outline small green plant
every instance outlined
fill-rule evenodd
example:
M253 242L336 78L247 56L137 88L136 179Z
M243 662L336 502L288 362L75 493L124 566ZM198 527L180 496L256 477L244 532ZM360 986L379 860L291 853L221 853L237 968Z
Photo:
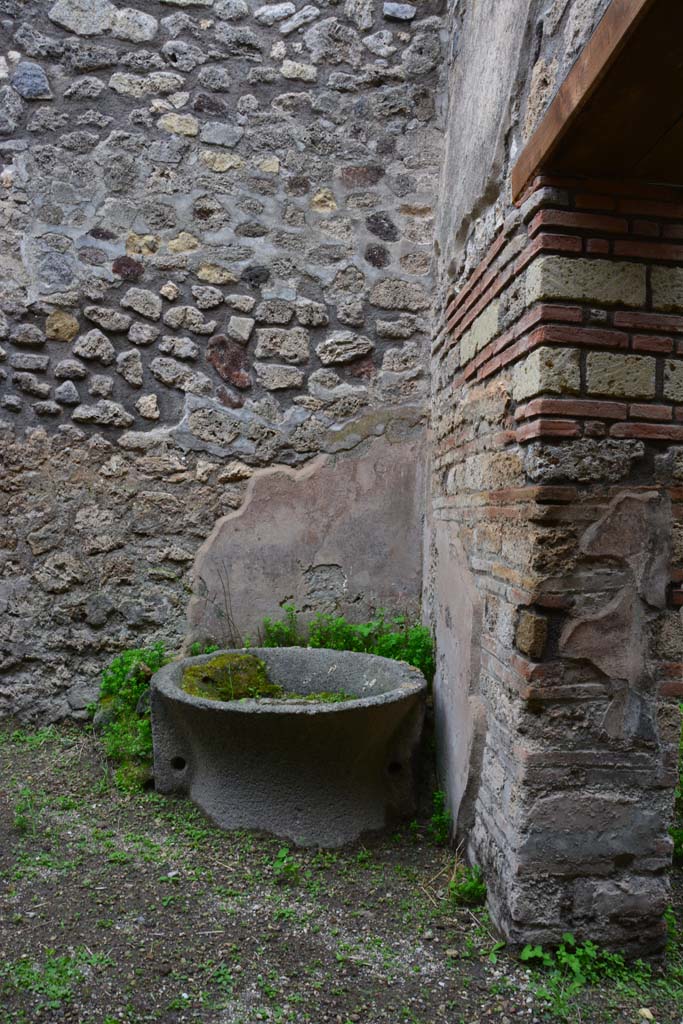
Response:
M406 662L420 669L430 683L435 671L433 643L429 630L420 624L409 624L403 616L387 618L384 612L380 612L375 619L365 623L356 624L348 622L345 617L319 613L311 622L307 632L300 627L297 610L293 604L285 604L283 608L283 618L278 621L267 617L263 622L263 647L305 646L321 649L346 650L373 654Z
M119 765L114 776L118 787L128 791L141 788L149 776L152 753L151 722L148 707L144 699L153 673L169 660L163 644L159 642L150 648L127 650L118 655L103 673L97 708L102 717L102 733L106 755Z
M461 863L457 863L453 876L448 887L448 899L454 906L483 906L486 900L487 890L480 867L476 865L469 867Z
M272 871L277 881L290 884L297 884L300 879L300 868L295 858L291 855L289 847L285 846L279 849L272 863Z
M188 647L188 656L195 657L213 653L219 649L218 644L204 644L199 641L195 641Z
M34 837L36 836L38 829L38 820L39 808L34 794L30 787L22 787L19 791L17 799L14 806L14 816L13 823L16 830Z
M70 956L57 956L54 949L46 949L43 963L37 963L30 959L0 962L0 994L15 991L26 991L37 997L36 1012L46 1009L58 1009L64 1004L72 1001L74 987L86 980L83 968L112 962L99 954L93 954L81 946Z
M519 958L540 972L540 981L534 988L535 995L549 1002L554 1013L562 1020L567 1020L571 1013L573 999L585 986L609 979L621 985L625 984L633 988L644 988L651 979L651 967L639 960L627 965L621 954L606 951L589 940L579 945L571 933L565 933L559 946L553 951L548 951L539 945L526 945Z
M447 844L450 839L452 820L450 812L446 806L446 795L444 791L438 790L433 793L432 800L432 814L429 820L427 831L428 837L435 845L442 846Z

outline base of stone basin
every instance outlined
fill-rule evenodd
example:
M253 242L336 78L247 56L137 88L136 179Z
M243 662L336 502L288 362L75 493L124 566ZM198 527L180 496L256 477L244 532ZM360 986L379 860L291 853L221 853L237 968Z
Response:
M393 821L411 814L415 807L414 759L422 727L426 681L420 672L407 664L365 654L301 648L252 649L250 653L265 661L270 679L287 691L301 694L340 691L353 696L352 700L331 704L276 700L214 701L192 696L180 688L185 667L210 661L216 654L178 660L162 668L152 679L152 715L155 789L162 793L184 793L223 829L249 828L267 831L305 846L337 846L357 839L365 832L381 829Z

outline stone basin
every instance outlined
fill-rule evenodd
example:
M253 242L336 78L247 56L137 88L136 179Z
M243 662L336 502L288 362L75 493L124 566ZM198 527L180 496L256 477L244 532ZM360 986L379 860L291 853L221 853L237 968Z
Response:
M304 846L339 846L413 813L415 806L415 758L423 721L426 681L419 671L408 664L366 654L294 647L248 650L265 663L270 681L295 694L343 692L352 698L339 703L308 702L289 699L248 699L226 702L194 696L181 689L186 667L210 662L218 653L174 661L157 672L152 679L151 693L155 788L160 792L185 794L223 829L251 828L266 831Z

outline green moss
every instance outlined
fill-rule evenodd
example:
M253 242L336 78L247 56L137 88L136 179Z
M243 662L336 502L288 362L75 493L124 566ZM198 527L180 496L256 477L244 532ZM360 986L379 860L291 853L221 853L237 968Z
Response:
M190 666L183 672L182 687L189 694L206 699L222 701L230 701L248 698L281 697L285 694L281 687L271 683L268 678L265 664L253 655L237 653L227 653L218 656L203 664Z

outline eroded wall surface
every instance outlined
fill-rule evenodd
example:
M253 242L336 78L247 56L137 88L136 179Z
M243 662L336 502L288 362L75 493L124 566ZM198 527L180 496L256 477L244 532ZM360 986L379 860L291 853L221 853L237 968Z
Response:
M1 1L0 6L0 380L2 529L0 533L0 713L44 718L82 712L111 653L162 637L174 648L182 638L195 556L219 518L240 507L251 472L280 463L295 468L323 453L350 451L410 420L410 446L425 429L433 224L441 151L441 10L437 1L412 6L363 1L262 4L248 0L141 0L130 7L107 0ZM272 591L273 610L296 586L284 578Z

